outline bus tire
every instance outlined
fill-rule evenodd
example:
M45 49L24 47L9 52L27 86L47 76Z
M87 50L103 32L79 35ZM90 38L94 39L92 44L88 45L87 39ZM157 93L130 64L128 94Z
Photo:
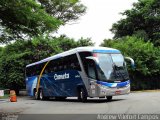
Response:
M55 97L56 100L64 100L68 97Z
M51 98L49 97L44 97L44 100L49 100Z
M85 89L83 87L82 89L81 87L80 91L79 95L80 93L80 98L79 98L82 102L86 102L87 100L87 94Z
M37 100L41 99L40 98L39 90L37 94L36 89L33 90L34 96L34 98Z
M78 101L81 101L81 97L80 92L81 94L81 88L78 88L77 91L78 95L77 99L78 97Z
M107 101L111 101L112 100L112 96L106 96L107 100Z
M39 89L39 96L40 100L47 100L47 97L44 96L43 89Z

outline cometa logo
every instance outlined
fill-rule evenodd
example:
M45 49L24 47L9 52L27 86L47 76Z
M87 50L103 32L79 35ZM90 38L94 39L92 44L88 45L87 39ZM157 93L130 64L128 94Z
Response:
M55 80L68 79L69 79L69 73L64 73L66 74L59 75L55 74L54 77Z

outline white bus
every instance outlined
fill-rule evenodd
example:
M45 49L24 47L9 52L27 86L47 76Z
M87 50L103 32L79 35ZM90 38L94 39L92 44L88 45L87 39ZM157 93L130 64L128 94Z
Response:
M103 47L79 47L56 55L55 55L34 63L30 64L26 66L26 88L29 96L33 96L37 99L47 99L51 97L55 97L57 99L64 99L68 97L78 97L78 100L83 101L83 102L87 100L87 97L98 97L100 98L105 97L109 100L111 100L113 96L117 95L121 95L130 93L130 81L124 58L120 51L116 49ZM130 58L132 64L135 62Z

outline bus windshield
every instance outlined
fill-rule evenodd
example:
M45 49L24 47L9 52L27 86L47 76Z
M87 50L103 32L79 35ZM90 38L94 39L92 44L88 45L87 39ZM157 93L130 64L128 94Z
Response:
M99 68L97 68L98 78L99 80L106 81L123 81L129 79L128 73L126 69L124 58L122 55L123 54L108 54L100 53L96 53L97 59L98 57Z

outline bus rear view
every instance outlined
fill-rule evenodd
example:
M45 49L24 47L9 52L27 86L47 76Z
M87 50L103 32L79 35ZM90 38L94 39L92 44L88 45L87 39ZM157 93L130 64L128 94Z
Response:
M77 97L81 101L86 101L88 97L97 97L102 98L106 97L108 101L112 99L112 96L126 94L130 93L130 81L124 58L120 51L116 49L103 47L79 47L74 49L49 57L37 62L30 64L26 66L26 88L29 96L33 96L37 99L41 99L42 100L47 98L54 97L60 99L65 99L68 97ZM134 65L134 62L132 58L126 57L127 59L131 60L132 65Z

